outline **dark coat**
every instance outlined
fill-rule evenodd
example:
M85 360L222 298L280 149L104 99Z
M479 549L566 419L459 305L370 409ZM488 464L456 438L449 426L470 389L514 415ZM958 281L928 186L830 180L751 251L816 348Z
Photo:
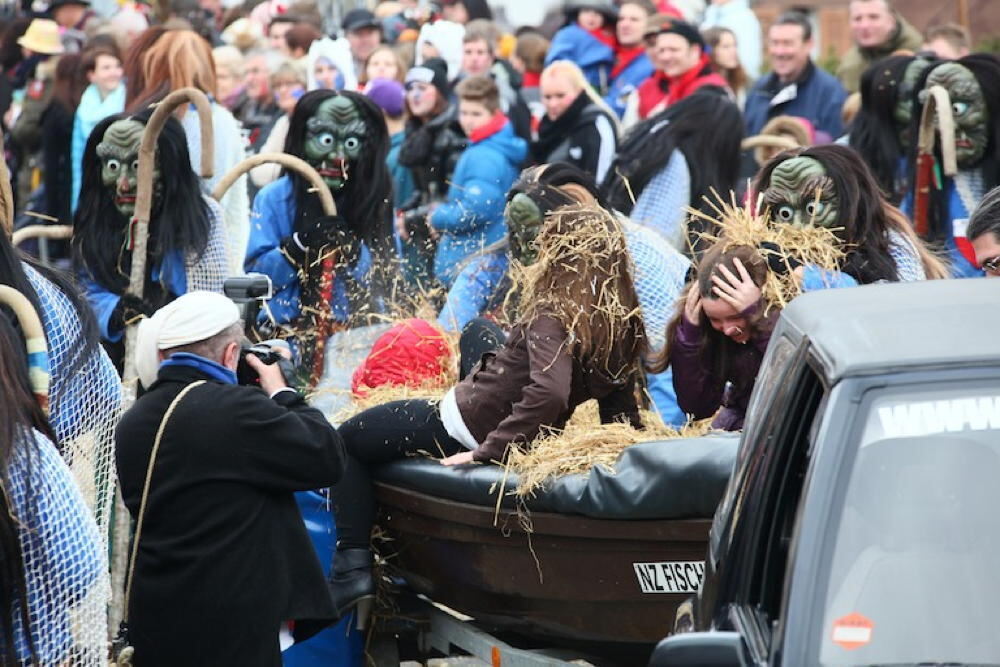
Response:
M592 102L585 92L581 92L561 116L553 121L546 115L541 121L537 140L532 146L532 158L538 165L560 161L569 163L594 176L597 183L602 181L616 151L617 141L615 125L606 112Z
M840 82L832 75L818 68L811 61L797 82L782 84L776 75L772 73L758 80L748 95L745 105L744 115L748 136L757 135L768 121L776 116L785 115L806 118L816 130L827 133L832 140L840 137L843 132L841 110L847 94Z
M698 324L690 323L684 315L667 344L677 402L682 411L696 419L704 419L716 415L712 423L713 428L730 431L742 430L749 401L762 360L779 314L778 309L772 309L767 317L761 317L756 306L751 306L742 314L750 321L755 333L744 346L725 339L727 353L731 355L728 377L721 377L711 369L716 359L708 358L702 351L702 340L709 324L704 321Z
M636 370L614 378L610 376L601 363L581 359L567 339L566 329L552 316L540 316L527 325L518 325L513 328L504 346L495 353L487 353L469 375L455 387L455 397L461 416L472 436L482 444L472 452L478 461L503 460L508 443L530 443L545 427L562 428L580 403L597 398L602 423L625 421L639 429L641 425L635 394ZM623 332L606 367L616 369L629 365L625 349L634 338L634 332Z
M148 392L124 415L116 431L116 460L125 503L133 519L137 515L148 462L156 431L170 403L189 383L207 378L209 382L192 390L179 404L166 427L152 477L131 594L129 627L137 664L145 666L207 665L280 666L278 632L283 621L295 620L294 636L301 640L333 621L336 614L322 570L299 513L293 492L330 486L339 480L346 462L342 441L323 415L292 392L283 392L270 399L259 389L216 382L191 367L166 367Z

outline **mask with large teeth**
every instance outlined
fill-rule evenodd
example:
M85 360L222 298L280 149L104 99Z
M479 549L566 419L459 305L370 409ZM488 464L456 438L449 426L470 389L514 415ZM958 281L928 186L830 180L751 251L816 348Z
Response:
M347 183L350 177L351 167L362 154L366 141L367 129L361 114L352 100L346 96L339 95L326 100L320 104L315 115L306 122L306 134L304 152L306 161L317 170L329 188L335 193L341 190Z
M96 153L101 161L101 177L103 186L111 191L112 199L117 210L128 219L132 218L135 212L138 181L138 155L145 126L140 122L129 119L123 119L115 122L108 126L101 141L96 148ZM162 187L158 159L153 172L153 204L154 210L160 198Z

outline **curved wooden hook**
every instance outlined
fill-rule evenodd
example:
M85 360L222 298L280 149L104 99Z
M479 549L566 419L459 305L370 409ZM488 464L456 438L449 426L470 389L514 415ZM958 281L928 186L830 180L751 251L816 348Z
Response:
M316 170L304 160L286 153L263 153L244 159L227 172L217 184L212 194L213 198L219 202L237 179L254 168L263 164L273 163L298 172L315 188L324 211L325 215L337 215L337 210L333 197L328 187Z
M11 239L12 245L17 246L27 240L35 238L58 239L68 239L72 237L73 231L73 226L69 225L30 225L21 228L13 232Z
M204 179L212 176L214 160L214 142L210 103L206 95L198 89L188 87L173 91L157 104L143 132L138 159L137 187L134 217L129 226L129 232L132 236L132 259L128 292L139 297L143 297L148 236L148 225L150 220L153 194L153 173L155 166L155 151L158 138L168 118L178 107L191 103L195 105L199 116L201 135L201 174ZM134 360L136 330L134 326L127 329L123 379L128 385L137 378Z
M47 342L39 316L30 302L22 293L7 285L0 285L0 302L11 308L18 320L25 338L28 361L29 379L33 393L44 411L48 413L49 377L49 364Z
M941 86L935 85L928 89L922 112L918 138L918 152L933 154L937 132L940 136L941 143L942 169L945 176L953 176L958 172L955 143L955 124L950 97L947 90Z

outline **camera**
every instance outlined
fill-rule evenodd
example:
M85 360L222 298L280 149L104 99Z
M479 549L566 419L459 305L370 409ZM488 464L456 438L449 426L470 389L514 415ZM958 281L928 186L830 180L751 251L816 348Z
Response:
M283 357L277 350L265 343L249 344L245 343L241 348L236 372L238 384L253 386L258 385L260 380L259 375L247 362L247 357L252 354L265 364L272 365L280 361Z
M253 273L242 276L232 277L225 280L223 284L223 294L238 306L245 324L245 331L248 335L256 329L258 315L264 303L272 297L273 288L270 277L264 274Z

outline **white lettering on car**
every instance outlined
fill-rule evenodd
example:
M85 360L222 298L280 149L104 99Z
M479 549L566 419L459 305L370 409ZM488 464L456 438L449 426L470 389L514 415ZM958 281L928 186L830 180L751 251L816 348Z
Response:
M950 432L994 430L1000 430L1000 396L988 397L960 398L960 399L903 403L878 408L878 414L885 438L911 437Z

